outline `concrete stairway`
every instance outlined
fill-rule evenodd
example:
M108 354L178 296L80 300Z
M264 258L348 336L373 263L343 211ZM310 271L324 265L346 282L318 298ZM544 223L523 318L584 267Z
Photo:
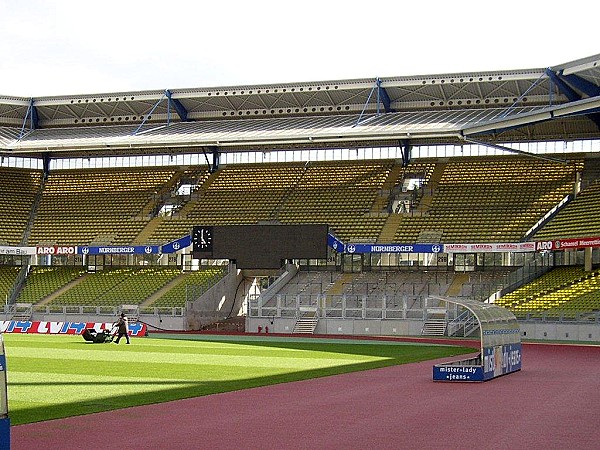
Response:
M377 237L377 242L382 243L391 243L395 242L395 238L396 232L399 226L402 221L402 216L398 214L390 214L387 219L382 229L378 238Z
M292 333L297 334L314 334L318 321L318 317L315 312L305 312L299 319L296 323L292 332Z
M446 332L446 320L430 320L425 322L423 326L421 331L421 335L428 336L444 336Z
M465 273L456 273L451 283L446 292L446 296L450 297L454 297L459 296L462 290L463 285L469 281L469 275Z
M435 190L440 181L442 177L446 167L446 163L438 163L435 167L430 179L425 187L423 196L420 200L416 210L419 213L427 212L430 208L432 203Z
M145 244L149 242L149 238L154 232L162 222L165 219L161 217L155 217L151 219L134 240L134 244L141 245Z

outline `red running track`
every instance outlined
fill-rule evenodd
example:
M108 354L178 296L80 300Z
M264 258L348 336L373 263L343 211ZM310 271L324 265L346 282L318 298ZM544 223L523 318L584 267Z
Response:
M432 361L341 375L121 410L12 427L12 450L43 448L80 450L84 448L164 449L440 449L476 448L481 449L567 449L580 450L600 448L600 347L523 344L523 371L482 383L449 383L432 381Z

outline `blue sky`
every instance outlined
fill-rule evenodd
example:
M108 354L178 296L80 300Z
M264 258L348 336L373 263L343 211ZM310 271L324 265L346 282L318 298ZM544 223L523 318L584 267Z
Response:
M600 53L595 32L600 5L576 0L569 2L567 10L552 7L546 2L504 0L500 2L465 1L453 2L432 0L426 2L331 0L293 2L262 0L249 1L117 0L88 1L78 0L0 0L0 94L30 97L187 88L303 81L316 81L547 67Z

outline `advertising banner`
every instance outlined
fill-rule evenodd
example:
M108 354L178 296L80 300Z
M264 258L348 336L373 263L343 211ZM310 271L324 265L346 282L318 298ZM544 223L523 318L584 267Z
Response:
M330 233L328 233L327 240L328 246L339 253L345 252L344 251L344 244L338 239Z
M577 248L600 247L600 237L590 237L588 238L580 238L566 239L551 241L539 241L535 242L536 248L537 251L554 250L563 250Z
M483 347L483 379L488 380L502 375L521 370L521 343L514 343L489 347Z
M433 366L433 381L483 381L484 379L483 366L453 365L440 365L442 364Z
M7 388L6 361L3 338L1 334L0 336L0 418L5 418L8 413Z
M345 245L345 252L354 254L371 253L442 253L445 247L441 244L404 244L400 243L386 244L372 244L350 243Z
M0 332L7 333L49 334L81 334L87 328L92 328L98 331L106 330L110 332L114 324L113 322L63 322L27 321L0 321ZM129 336L144 336L146 332L147 328L146 324L135 322L128 323Z
M160 253L160 247L155 245L139 246L128 246L100 246L99 247L91 246L77 247L77 254L90 255L115 254L156 254Z
M436 364L433 368L433 381L486 381L502 375L508 374L516 371L521 370L521 342L488 347L484 347L481 359L477 358L477 362L473 359L451 363Z
M36 254L41 255L72 255L77 254L77 246L37 246L36 249Z
M523 242L521 243L478 243L456 244L444 244L444 253L480 253L503 252L532 252L536 250L535 242Z
M18 247L4 246L0 246L0 255L34 255L36 252L36 247Z
M183 237L174 241L169 242L161 247L161 253L174 253L185 248L190 246L192 242L191 239L191 235L187 235Z

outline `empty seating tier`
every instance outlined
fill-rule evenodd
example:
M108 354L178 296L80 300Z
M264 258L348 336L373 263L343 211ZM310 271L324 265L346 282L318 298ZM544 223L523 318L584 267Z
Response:
M19 303L30 303L35 304L56 292L78 278L87 271L83 267L64 266L33 266L30 271L20 292L17 301Z
M553 312L557 314L562 311L581 312L588 312L600 309L600 271L586 272L580 267L564 267L555 269L522 287L496 300L496 304L506 307L517 314L528 313Z
M563 238L596 237L600 235L600 217L598 213L600 202L600 181L596 181L588 187L581 191L577 198L572 201L563 209L547 224L539 231L535 235L536 240L556 239Z
M385 222L385 217L370 212L393 165L392 161L371 162L322 162L308 163L256 164L225 166L206 180L205 185L199 188L190 202L182 210L180 214L162 220L150 238L154 241L159 240L165 242L189 234L192 227L198 225L252 224L277 221L286 224L327 223L342 240L362 240L375 241Z
M107 306L117 306L123 304L139 304L172 280L177 277L180 272L177 268L147 267L141 268L124 267L106 269L93 273L85 274L79 282L51 300L47 305L51 306L60 305Z
M441 241L446 243L473 242L516 242L522 239L526 232L547 212L573 190L577 172L583 169L583 161L573 161L569 165L529 158L503 157L483 160L463 159L443 163L445 167L437 185L430 187L431 197L429 207L418 209L416 214L404 214L396 232L396 242L415 242L422 231L440 231L442 236Z
M89 170L70 170L51 172L47 180L33 225L29 241L30 244L87 245L92 243L109 244L130 244L148 222L149 218L141 216L148 203L156 203L158 194L175 174L175 169L128 168L124 169ZM110 236L108 242L96 242L99 236Z
M226 272L225 268L220 266L215 266L191 272L187 272L181 275L177 283L154 301L147 306L151 308L161 308L186 307L186 301L193 301L223 277Z
M0 295L3 302L5 302L12 289L14 285L18 275L21 267L17 266L0 266Z
M19 245L22 240L32 213L34 203L40 188L42 176L42 172L31 170L7 168L2 168L0 180L0 216L3 218L0 221L0 245Z

